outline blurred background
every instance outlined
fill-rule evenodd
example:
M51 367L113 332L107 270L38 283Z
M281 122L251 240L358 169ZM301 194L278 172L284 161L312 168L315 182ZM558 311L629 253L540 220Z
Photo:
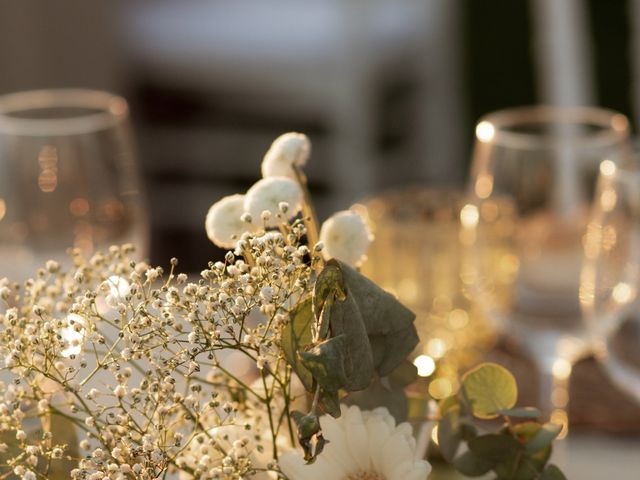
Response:
M0 0L0 94L37 88L76 87L104 89L123 95L130 103L136 141L149 200L152 230L151 261L162 262L179 251L184 268L198 270L203 263L219 254L204 235L203 218L210 204L223 195L242 190L258 179L260 159L274 137L288 130L306 131L315 146L308 176L322 217L357 200L389 188L413 184L462 186L467 172L474 124L482 114L505 107L527 104L598 104L627 114L635 124L640 107L640 0L393 0L212 0L135 0L99 2L80 0Z

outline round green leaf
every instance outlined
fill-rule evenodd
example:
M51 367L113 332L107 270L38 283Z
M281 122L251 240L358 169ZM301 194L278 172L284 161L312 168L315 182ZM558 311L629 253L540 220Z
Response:
M502 410L510 409L515 405L517 398L517 385L514 377L508 370L498 364L490 363L484 363L465 374L462 380L462 385L466 398L470 403L473 414L477 417L483 419L497 418Z

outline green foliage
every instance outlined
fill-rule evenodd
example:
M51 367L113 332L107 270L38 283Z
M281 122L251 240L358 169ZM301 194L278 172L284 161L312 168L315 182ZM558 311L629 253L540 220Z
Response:
M530 420L540 417L540 412L534 408L514 408L517 397L517 385L512 375L504 368L496 364L486 363L475 368L462 377L462 387L457 395L442 400L439 405L438 442L442 456L464 475L471 477L478 477L493 471L497 480L567 480L557 467L548 464L552 448L552 443L560 433L561 427L551 423L541 424ZM500 417L504 418L504 424L497 432L479 433L473 418L483 420ZM512 424L511 417L529 419L522 423Z
M281 344L284 356L307 390L315 396L310 414L294 418L299 427L300 441L310 462L317 454L309 443L320 434L307 427L305 417L315 417L317 407L336 417L340 415L340 392L365 392L354 396L354 401L372 407L386 405L399 420L407 416L407 401L402 388L416 379L416 369L405 360L419 342L413 322L416 316L389 294L351 267L336 260L329 260L315 281L312 297L300 302L290 313L290 322L283 328Z
M308 463L312 463L324 447L326 441L322 435L318 418L316 415L310 414L306 415L298 411L293 411L290 416L296 424L298 432L298 440L304 452L304 458Z
M514 377L508 370L501 366L493 363L485 363L466 373L462 379L462 387L467 398L471 404L472 411L475 416L482 419L490 419L498 417L504 411L512 408L517 400L517 385Z
M414 382L417 377L417 372L415 367L412 363L405 361L388 376L382 378L376 377L367 389L357 392L353 392L345 399L345 403L356 405L363 409L370 410L382 406L386 407L399 424L408 418L409 406L407 396L403 388Z
M312 344L313 339L312 330L314 319L311 298L299 303L290 313L290 321L283 329L281 337L281 346L285 357L307 390L310 391L313 387L313 377L311 373L308 369L304 367L298 356L298 352L303 351L307 346Z

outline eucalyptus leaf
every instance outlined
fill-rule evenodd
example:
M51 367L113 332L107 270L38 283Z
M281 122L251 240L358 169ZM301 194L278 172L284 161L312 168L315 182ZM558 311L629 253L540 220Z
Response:
M372 410L378 407L386 407L398 424L407 420L408 416L409 403L403 388L395 388L387 383L387 385L377 376L365 390L350 393L345 399L345 402L350 405L357 405L363 410Z
M492 469L495 464L480 458L469 450L468 450L453 460L453 464L458 471L463 474L470 477L476 477L484 475Z
M527 451L529 460L534 464L535 469L540 473L544 468L551 455L551 443L547 447L534 452L526 445L540 432L542 425L532 421L528 421L513 425L512 429L520 443L525 445L525 450Z
M298 439L301 446L303 448L305 461L308 463L312 463L315 459L318 453L316 448L314 452L313 443L313 439L316 438L316 443L322 438L320 434L321 430L319 421L317 415L306 415L298 411L292 411L291 416L296 424L298 431ZM324 446L324 441L323 438L320 446L321 450Z
M550 464L546 468L539 480L567 480L566 476L562 472L556 465Z
M517 401L517 385L514 377L506 368L494 363L484 363L466 373L462 379L462 386L465 395L471 405L472 412L477 417L483 419L489 419L496 418L504 410L511 409Z
M344 370L345 353L348 341L346 335L339 335L318 344L306 352L299 352L303 366L311 373L313 377L323 389L332 392L336 392L346 384L347 380Z
M538 418L541 416L541 412L537 408L531 407L520 407L516 408L504 409L500 411L500 415L519 418Z
M325 303L328 299L336 299L343 300L346 298L346 294L342 271L338 263L330 260L319 274L314 286L313 297L313 312L316 319L320 319L321 313L324 309Z
M391 385L397 388L403 388L415 382L418 376L417 373L417 369L414 364L407 360L405 360L387 377Z
M300 379L307 391L313 391L313 377L310 371L303 366L298 355L298 351L303 351L306 347L312 344L312 327L314 320L312 309L312 299L308 298L297 305L289 314L290 319L288 324L283 327L281 339L281 346L286 360L291 366Z
M540 427L533 437L526 443L525 448L530 453L535 453L547 448L552 445L552 443L562 430L562 426L552 423L546 423Z
M470 450L477 456L489 462L498 463L508 461L525 450L523 447L516 439L511 436L503 434L486 434L477 437L471 440L468 445Z
M325 268L330 268L332 280L344 285L346 295L344 299L337 298L331 308L331 335L348 334L349 344L345 364L345 370L348 380L345 390L350 391L362 390L368 386L375 370L380 377L387 376L401 364L415 347L419 340L413 322L416 316L394 297L348 265L333 259L328 262ZM342 274L342 282L336 279L336 266Z
M334 391L322 390L320 394L320 406L323 411L328 414L336 418L340 417L341 413L340 404L340 396L338 392Z

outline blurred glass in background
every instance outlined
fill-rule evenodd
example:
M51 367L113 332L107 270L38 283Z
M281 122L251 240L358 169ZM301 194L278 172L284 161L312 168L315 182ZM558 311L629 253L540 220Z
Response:
M465 192L450 189L411 188L381 195L367 202L364 207L376 236L362 269L364 273L384 288L393 293L417 314L416 325L422 342L416 350L414 362L421 377L430 377L435 373L429 387L429 393L435 398L446 398L457 389L456 377L460 371L478 362L495 343L497 330L470 294L469 287L475 277L467 246L471 238L465 225L469 222L468 211L463 210L466 200ZM482 213L492 224L491 232L494 236L493 249L482 253L487 264L491 265L496 277L503 278L505 283L511 282L514 272L514 265L504 260L508 240L513 231L513 208L509 203L495 202L486 206Z
M33 91L0 96L0 274L18 282L29 278L50 259L65 262L67 248L74 247L86 255L109 246L130 243L135 245L141 257L147 254L148 226L128 117L128 107L125 99L105 92L67 89Z

